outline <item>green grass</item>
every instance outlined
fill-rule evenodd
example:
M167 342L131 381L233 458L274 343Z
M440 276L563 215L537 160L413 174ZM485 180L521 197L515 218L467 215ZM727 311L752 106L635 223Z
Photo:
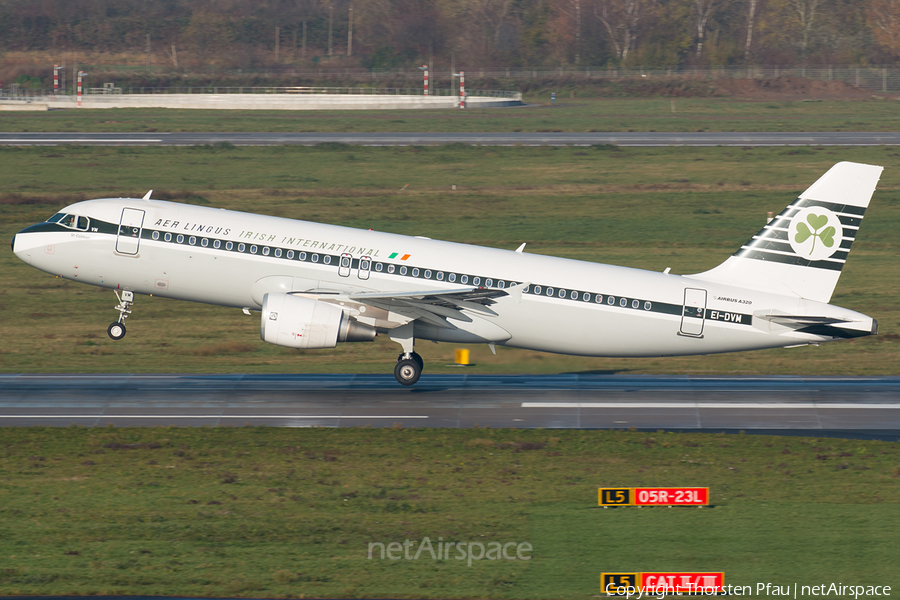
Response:
M667 359L603 359L577 358L500 348L496 357L486 348L474 346L471 373L609 372L727 374L896 374L900 355L900 264L896 261L900 180L899 153L892 148L742 149L737 148L659 149L485 148L455 146L432 148L376 148L329 146L252 148L0 148L0 235L4 239L81 198L140 196L153 187L156 196L220 207L513 249L527 241L526 251L677 273L699 272L720 263L763 225L767 211L778 212L835 162L848 159L887 167L832 302L878 318L883 335L807 348ZM1 370L5 372L388 372L396 354L396 345L379 337L375 344L345 344L334 350L298 352L265 344L258 339L258 317L245 317L237 310L139 296L126 339L114 344L104 334L116 300L111 292L52 277L23 264L9 251L0 253ZM419 344L430 373L452 372L453 345Z
M897 585L900 451L896 442L607 431L423 430L409 429L295 430L245 427L209 429L6 429L0 432L0 594L108 594L271 597L580 598L597 594L601 571L724 571L727 584L754 585L758 582ZM367 559L368 542L418 541L427 536L434 541L529 542L534 548L532 561L459 561ZM710 486L712 508L596 508L597 486Z
M525 96L530 106L505 108L450 110L312 111L129 109L73 109L38 112L0 112L0 131L13 132L239 132L521 132L661 131L896 131L900 126L896 103L890 100L797 102L791 101L747 101L728 98L624 98L606 99L588 98L562 99L552 106L547 96Z

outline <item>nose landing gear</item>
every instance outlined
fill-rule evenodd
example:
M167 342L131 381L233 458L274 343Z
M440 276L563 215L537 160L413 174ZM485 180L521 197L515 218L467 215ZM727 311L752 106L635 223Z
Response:
M107 331L110 338L114 340L121 340L126 334L126 328L124 324L125 319L132 313L131 308L134 302L134 294L130 291L123 291L120 297L118 292L115 292L120 303L114 308L119 312L119 317L117 321L110 324Z

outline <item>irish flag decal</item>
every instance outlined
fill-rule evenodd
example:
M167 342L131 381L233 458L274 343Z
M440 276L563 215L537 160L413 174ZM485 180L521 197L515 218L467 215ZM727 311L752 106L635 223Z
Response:
M399 255L398 251L390 254L388 258L391 259L397 258ZM401 262L407 260L410 256L410 254L405 254L400 257Z

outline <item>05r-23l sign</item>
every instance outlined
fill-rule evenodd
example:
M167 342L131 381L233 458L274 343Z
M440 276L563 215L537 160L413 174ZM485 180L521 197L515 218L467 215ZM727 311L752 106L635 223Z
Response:
M709 506L709 487L696 488L692 487L664 487L662 488L598 488L598 502L600 506Z

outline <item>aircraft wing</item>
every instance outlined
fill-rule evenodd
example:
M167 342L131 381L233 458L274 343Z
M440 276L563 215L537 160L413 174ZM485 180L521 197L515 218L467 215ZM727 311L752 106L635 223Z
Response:
M495 299L510 295L506 290L477 287L461 287L455 289L436 291L373 292L353 293L349 295L350 300L362 303L403 315L412 319L419 319L442 328L454 328L447 320L447 318L471 323L471 318L461 311L465 309L491 315L497 314L488 307L495 303Z

